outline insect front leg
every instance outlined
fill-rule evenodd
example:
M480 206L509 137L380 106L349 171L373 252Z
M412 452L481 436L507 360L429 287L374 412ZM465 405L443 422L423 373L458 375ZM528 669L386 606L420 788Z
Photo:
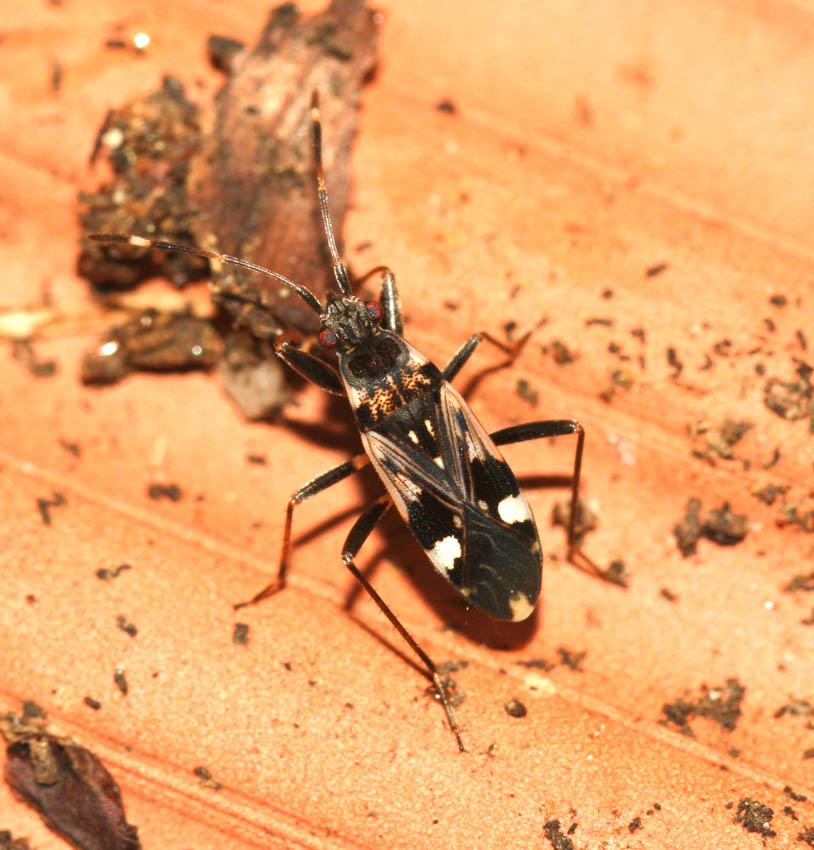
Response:
M380 299L384 311L383 322L383 326L397 334L402 335L403 329L401 306L396 286L395 277L390 269L386 269L384 273L382 288Z
M577 420L544 420L504 428L490 435L496 445L505 445L548 437L575 434L577 439L572 480L572 488L568 530L567 560L576 566L604 580L624 586L624 582L617 579L601 568L578 547L576 539L576 522L578 514L578 496L585 434L583 426Z
M382 612L422 661L434 686L445 711L449 725L456 739L460 751L465 751L447 694L437 667L427 654L409 633L355 564L355 557L370 534L392 504L390 495L385 495L369 506L356 522L348 536L342 554L342 561L367 592Z
M388 266L377 266L369 271L355 282L354 288L358 291L359 285L375 274L382 274L382 288L380 298L380 302L383 308L382 327L403 336L403 325L400 300L398 294L394 274Z
M337 372L325 362L311 354L291 344L291 337L287 335L282 335L274 341L275 353L295 371L307 380L327 392L337 395L346 396L345 390Z
M321 492L366 466L369 461L367 454L360 454L352 459L330 469L315 478L292 495L287 506L282 546L277 576L275 580L249 600L234 605L234 610L258 603L279 591L285 586L291 548L291 537L294 508L303 501Z

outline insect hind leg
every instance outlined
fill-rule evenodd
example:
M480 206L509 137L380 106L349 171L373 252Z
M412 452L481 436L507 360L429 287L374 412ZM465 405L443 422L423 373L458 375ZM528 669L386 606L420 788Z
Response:
M290 559L292 526L294 509L297 505L365 467L369 461L367 454L360 454L352 459L329 469L309 482L292 495L287 506L282 545L277 577L268 585L249 600L235 604L233 608L237 610L257 603L273 595L284 588Z
M385 495L370 505L358 519L348 536L342 554L342 561L370 596L383 613L424 664L445 711L450 728L454 735L460 751L465 750L440 673L436 665L410 634L355 564L355 557L370 534L392 504L392 497Z
M544 420L509 427L496 431L490 435L496 445L504 445L549 437L575 434L577 438L572 479L572 486L567 543L567 560L579 568L606 581L624 586L624 581L598 566L590 557L585 554L577 544L576 525L579 508L579 489L585 433L583 426L577 420Z

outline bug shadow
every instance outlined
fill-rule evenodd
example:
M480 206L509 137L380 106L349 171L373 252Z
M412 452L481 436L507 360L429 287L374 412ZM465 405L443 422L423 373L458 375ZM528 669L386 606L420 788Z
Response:
M326 394L323 399L323 411L318 421L310 422L287 418L284 412L275 423L299 435L306 441L323 447L344 451L349 458L363 451L354 418L344 397Z

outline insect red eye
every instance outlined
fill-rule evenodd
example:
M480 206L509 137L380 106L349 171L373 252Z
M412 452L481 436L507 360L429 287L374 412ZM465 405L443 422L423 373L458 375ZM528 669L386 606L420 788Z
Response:
M383 316L383 309L380 303L376 301L367 301L366 306L369 314L374 321L379 321Z
M323 328L320 332L318 337L321 344L325 347L330 348L336 346L337 342L336 334L328 328Z

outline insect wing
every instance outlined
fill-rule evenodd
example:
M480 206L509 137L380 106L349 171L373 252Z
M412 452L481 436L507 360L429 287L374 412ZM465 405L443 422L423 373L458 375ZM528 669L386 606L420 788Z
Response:
M534 519L512 472L489 437L456 390L444 381L438 388L415 399L383 423L383 427L363 434L366 450L404 520L440 574L476 606L498 620L523 620L530 614L539 595L541 578L541 551Z

